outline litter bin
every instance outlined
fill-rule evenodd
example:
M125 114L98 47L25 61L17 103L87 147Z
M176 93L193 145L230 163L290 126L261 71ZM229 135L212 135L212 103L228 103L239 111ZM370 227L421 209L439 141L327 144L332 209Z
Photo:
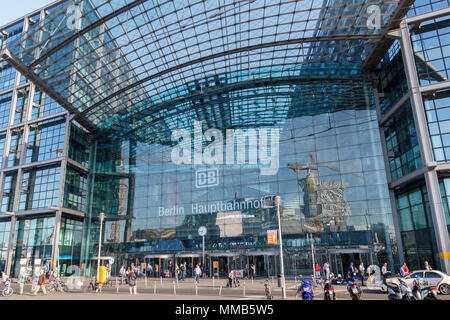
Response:
M282 286L282 275L278 274L277 276L277 280L278 288L281 288Z

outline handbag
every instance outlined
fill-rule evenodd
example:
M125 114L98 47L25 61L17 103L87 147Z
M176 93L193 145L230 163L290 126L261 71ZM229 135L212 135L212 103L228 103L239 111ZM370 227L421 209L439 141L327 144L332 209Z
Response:
M135 281L134 280L130 278L128 282L128 283L130 286L134 286L135 285Z

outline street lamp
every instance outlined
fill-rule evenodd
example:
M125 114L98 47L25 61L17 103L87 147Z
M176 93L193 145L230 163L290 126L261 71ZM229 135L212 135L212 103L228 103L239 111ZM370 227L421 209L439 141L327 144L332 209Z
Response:
M98 257L97 275L97 281L99 281L99 277L100 263L101 250L102 232L102 226L105 214L102 211L100 214L100 227L99 240Z
M277 211L278 221L279 236L280 250L280 274L281 280L280 278L281 283L282 293L282 299L286 299L285 277L284 272L284 263L283 254L282 235L281 226L280 209L281 199L280 195L275 197L275 202Z

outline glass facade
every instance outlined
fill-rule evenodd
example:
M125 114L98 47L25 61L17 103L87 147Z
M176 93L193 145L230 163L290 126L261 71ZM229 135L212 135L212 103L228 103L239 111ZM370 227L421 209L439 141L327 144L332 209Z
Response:
M447 16L443 18L432 20L422 24L418 30L413 29L411 33L411 37L415 54L417 70L421 86L449 80L450 76L450 24Z
M0 221L0 272L5 270L5 266L7 258L8 247L10 235L10 230L11 226L9 221Z
M410 104L409 103L397 113L394 116L389 122L384 129L386 142L387 151L390 153L389 157L389 161L392 179L396 180L417 169L422 167L422 164L419 145L415 128L413 116Z
M436 161L450 161L450 90L437 92L434 96L424 96L424 104L426 112L429 132L434 153L434 157Z
M436 253L436 242L434 238L433 225L431 217L428 197L426 187L420 186L401 193L397 191L396 195L397 209L403 246L404 246L405 261L412 269L420 269L424 261L428 261L432 265L439 265L439 259Z
M14 246L14 255L12 263L12 276L18 277L21 265L34 265L36 259L41 259L40 265L49 267L51 260L51 255L54 239L55 221L55 217L41 217L39 218L35 218L21 219L16 222L15 235L16 233L16 240Z
M291 254L306 253L313 238L315 245L325 247L322 254L325 260L331 249L353 248L355 253L369 252L368 259L376 264L385 259L393 263L391 244L395 242L384 164L375 109L368 79L361 74L353 75L351 81L347 81L341 68L340 75L331 80L334 92L329 92L316 100L304 94L302 83L278 84L274 81L270 86L257 86L243 90L222 90L210 85L211 94L197 98L202 107L185 109L170 115L139 129L151 132L146 139L117 139L121 132L113 132L111 137L101 137L97 140L92 213L107 212L104 240L105 255L119 255L132 252L142 257L147 253L169 253L176 255L186 252L201 252L201 238L196 231L201 226L207 226L206 249L210 255L240 248L251 255L263 251L276 251L276 247L267 244L267 230L277 229L276 213L273 204L273 196L280 195L283 201L281 221L286 251ZM336 97L349 90L356 90L363 95L353 96L353 107L346 107ZM291 274L302 269L300 261L290 263L287 272Z

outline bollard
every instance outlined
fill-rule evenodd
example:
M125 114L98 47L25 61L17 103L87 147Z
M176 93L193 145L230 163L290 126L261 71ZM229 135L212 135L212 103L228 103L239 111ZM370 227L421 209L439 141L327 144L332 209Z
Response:
M145 276L145 287L147 288L148 287L147 280L147 276Z
M253 287L254 280L252 277L251 281L252 279L252 285Z
M162 287L162 275L160 278L161 285Z
M198 296L198 286L196 282L195 286L196 296Z
M221 296L222 290L222 286L221 284L219 291L219 296Z
M244 282L243 291L243 295L245 298L246 294L245 290L246 290L245 284Z
M118 279L116 276L116 288L117 292L116 292L118 295L119 291L119 286Z
M156 294L156 281L154 281L154 294Z
M213 275L213 289L215 286L215 277Z
M174 288L174 295L176 295L176 284L174 280L173 284Z

